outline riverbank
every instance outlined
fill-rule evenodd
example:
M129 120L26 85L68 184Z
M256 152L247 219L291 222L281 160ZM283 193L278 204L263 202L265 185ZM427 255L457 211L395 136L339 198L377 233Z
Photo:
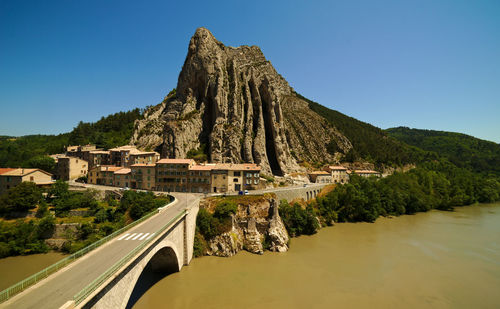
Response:
M172 308L227 308L235 306L241 308L330 308L334 307L371 308L403 307L408 308L494 308L500 304L500 243L500 203L493 204L458 207L453 212L433 211L391 218L380 217L375 223L343 223L321 229L316 235L293 238L288 252L282 253L265 252L262 256L242 252L231 258L204 257L193 260L190 266L158 282L137 302L134 308L158 308L167 301Z

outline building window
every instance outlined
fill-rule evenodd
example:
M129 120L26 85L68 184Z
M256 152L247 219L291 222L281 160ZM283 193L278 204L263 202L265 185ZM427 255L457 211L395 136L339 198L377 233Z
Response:
M234 178L233 181L234 182L238 182L238 178Z

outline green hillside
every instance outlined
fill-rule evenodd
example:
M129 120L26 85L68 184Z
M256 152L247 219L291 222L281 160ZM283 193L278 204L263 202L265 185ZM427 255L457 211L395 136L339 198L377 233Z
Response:
M103 117L98 121L94 123L88 123L80 122L71 132L57 135L31 135L19 137L0 136L0 167L32 167L30 160L36 157L63 152L65 146L91 143L95 144L99 147L108 148L128 144L133 132L134 123L136 119L141 119L143 113L141 109L137 108L130 111L124 112L120 112Z
M465 134L441 131L416 129L412 129L405 127L398 127L385 130L389 135L407 144L429 151L435 152L441 156L446 158L457 166L481 173L492 173L500 176L500 145L493 142L482 140Z
M296 93L297 96L309 103L309 106L312 110L326 119L351 141L353 148L349 153L345 154L344 160L350 162L358 160L365 160L380 165L400 166L405 164L422 162L438 158L436 154L430 153L414 147L405 144L391 137L381 129L369 124L343 114L337 111L328 108L310 100Z

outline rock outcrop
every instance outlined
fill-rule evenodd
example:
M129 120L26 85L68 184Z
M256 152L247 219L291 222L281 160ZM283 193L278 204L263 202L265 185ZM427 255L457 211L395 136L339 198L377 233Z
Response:
M232 256L241 250L245 250L257 254L263 254L265 249L275 252L284 252L288 250L288 243L289 237L283 222L279 216L278 207L278 201L274 198L263 198L260 200L238 205L238 212L232 218L232 225L230 231L214 237L208 240L208 252L205 254L226 257ZM208 208L212 207L208 201L199 206Z
M219 42L207 29L199 28L190 41L187 56L178 80L176 91L170 94L162 103L147 110L144 119L136 122L136 127L131 142L142 148L156 149L166 158L186 157L189 150L194 150L204 147L210 162L236 163L247 162L261 164L264 173L280 175L303 170L297 162L302 160L326 162L332 162L337 160L341 152L346 152L352 147L349 140L324 119L308 108L308 103L298 97L286 81L274 68L257 46L228 47ZM338 153L329 153L326 146L333 141L337 145Z

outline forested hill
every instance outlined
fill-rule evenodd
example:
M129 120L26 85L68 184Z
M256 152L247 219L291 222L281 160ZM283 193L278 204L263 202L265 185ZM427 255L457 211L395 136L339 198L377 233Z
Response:
M369 124L343 114L339 112L328 108L308 99L297 93L294 93L300 98L308 102L309 108L327 120L349 139L353 146L349 153L346 154L343 160L350 162L359 160L372 162L378 165L382 164L391 166L417 163L437 159L436 155L408 145L397 140L391 137L381 129Z
M142 118L143 111L137 108L130 111L124 112L120 112L103 117L98 121L94 123L90 123L80 122L71 132L57 135L30 135L19 137L0 136L0 167L32 167L31 160L38 157L50 154L60 153L64 151L64 147L68 145L75 145L91 143L95 144L99 147L108 148L128 144L132 134L135 120Z
M483 140L467 135L459 133L440 131L416 129L411 129L407 127L388 128L386 132L391 136L407 144L429 151L433 151L446 158L457 166L469 169L475 172L488 173L493 173L500 177L500 145L493 142Z

